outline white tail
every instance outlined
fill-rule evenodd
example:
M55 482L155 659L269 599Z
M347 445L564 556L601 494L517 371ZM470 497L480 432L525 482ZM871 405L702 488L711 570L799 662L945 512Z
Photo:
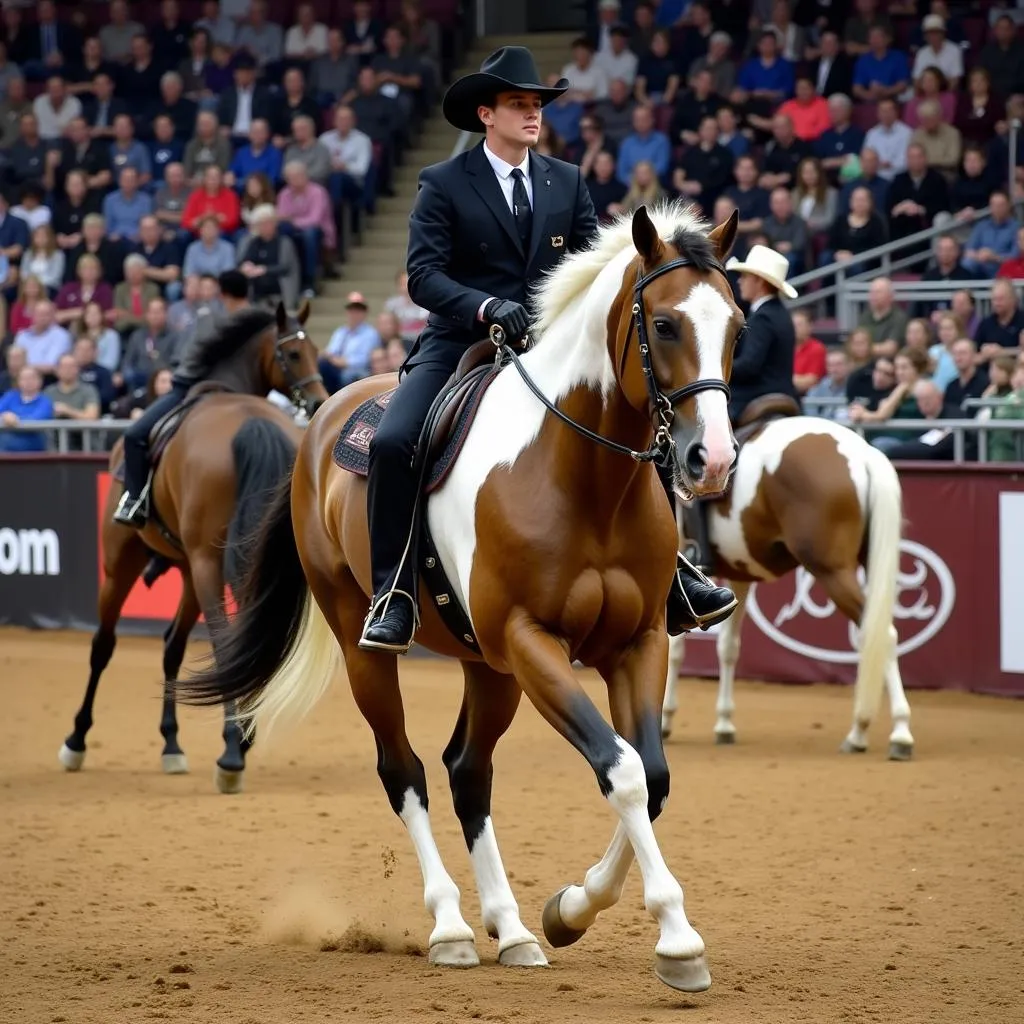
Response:
M854 720L865 728L877 712L885 682L886 669L895 652L897 638L893 623L893 610L897 590L902 522L902 494L899 478L889 459L878 450L865 446L868 483L867 527L869 532L866 599L860 629L860 656L854 696Z
M311 592L307 590L301 625L281 665L260 693L248 705L244 714L247 730L258 729L262 741L276 724L296 723L309 713L326 692L334 678L340 663L340 648L333 632Z

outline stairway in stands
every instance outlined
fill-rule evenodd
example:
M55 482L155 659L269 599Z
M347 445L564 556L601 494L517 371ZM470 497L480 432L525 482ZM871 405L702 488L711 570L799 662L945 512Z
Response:
M396 169L394 180L396 195L379 199L375 216L368 222L361 245L353 247L346 262L341 266L342 280L325 283L322 294L315 300L307 327L318 346L325 347L334 329L345 322L344 304L346 295L353 290L361 291L368 299L371 321L381 311L384 301L393 293L396 274L405 267L409 214L416 194L417 178L421 168L448 159L460 134L443 119L439 104L420 136L418 146L408 152L402 167ZM524 44L529 46L536 58L542 77L558 71L569 59L572 33L543 33L520 37L491 36L479 39L468 53L463 66L456 71L455 78L476 70L489 52L502 45ZM474 137L471 146L480 140Z

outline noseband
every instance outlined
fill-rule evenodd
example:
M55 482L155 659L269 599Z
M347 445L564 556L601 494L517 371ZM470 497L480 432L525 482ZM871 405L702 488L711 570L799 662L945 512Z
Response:
M300 328L290 334L279 338L275 342L275 358L285 378L293 405L300 407L304 406L307 398L304 392L304 388L313 383L322 382L322 375L318 372L302 378L295 378L288 359L283 347L293 341L308 341L307 334Z
M629 456L639 462L658 462L665 465L674 457L675 443L671 436L671 425L674 418L674 405L703 391L716 390L724 392L728 400L731 391L725 379L699 379L665 394L658 386L653 367L642 298L644 289L652 282L666 273L694 265L689 258L679 257L660 266L643 276L638 276L633 288L634 296L631 321L624 348L628 348L634 327L637 335L642 370L649 397L650 410L655 432L652 442L645 451L637 451L602 436L571 419L543 394L524 368L517 353L507 343L504 331L495 324L490 329L490 338L498 350L499 357L507 354L530 390L556 417L586 438L612 451ZM711 267L727 278L725 268L716 261Z

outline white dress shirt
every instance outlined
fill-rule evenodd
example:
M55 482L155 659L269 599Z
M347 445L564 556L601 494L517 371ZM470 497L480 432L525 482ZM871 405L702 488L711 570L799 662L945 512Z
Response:
M246 90L237 89L237 100L236 115L232 130L232 134L236 136L247 136L251 127L254 86Z
M775 295L770 294L768 295L762 296L752 302L750 308L750 314L753 315L762 306L767 302L776 297Z

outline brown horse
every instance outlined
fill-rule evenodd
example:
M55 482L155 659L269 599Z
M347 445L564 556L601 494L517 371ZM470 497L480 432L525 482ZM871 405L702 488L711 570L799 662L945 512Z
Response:
M720 675L715 734L717 743L735 742L733 686L739 653L740 634L751 586L797 570L806 583L817 578L833 602L859 631L859 652L850 651L850 661L859 660L854 693L854 722L841 748L844 752L864 752L867 748L867 730L878 706L883 685L888 689L893 727L889 740L889 759L910 760L914 743L909 726L910 711L898 668L893 612L900 558L902 497L899 479L889 459L852 430L824 418L797 416L772 420L752 434L740 450L729 494L711 503L707 526L718 575L730 581L737 597L737 610L720 628L717 640ZM682 636L671 639L662 731L667 738L677 706L676 692L685 641ZM868 576L867 595L858 571L863 564Z
M177 739L175 684L189 635L202 611L214 644L226 621L224 602L225 578L235 589L246 558L245 542L258 524L267 496L290 471L302 432L291 419L263 397L273 388L305 404L310 415L327 396L317 372L317 351L301 328L309 312L306 304L293 322L280 305L275 314L262 309L245 310L210 346L210 359L219 361L208 380L231 391L198 395L159 458L151 485L153 515L142 532L116 523L111 518L122 488L111 486L101 524L104 577L98 594L98 627L92 640L89 678L83 703L58 756L66 770L78 771L84 763L87 733L93 723L93 706L100 677L114 653L117 622L130 591L155 553L179 565L184 584L177 614L164 635L164 695L160 731L164 739L162 767L169 775L187 772L187 761ZM233 719L234 708L225 706L224 753L217 763L216 780L223 793L241 789L244 759L249 743ZM119 440L110 457L111 474L122 464L122 444Z
M718 493L726 486L735 451L726 405L734 342L744 323L722 266L736 233L736 215L712 230L684 206L671 206L650 214L644 209L601 230L589 250L567 256L544 283L539 295L538 339L515 365L506 365L487 387L456 463L425 504L429 528L456 598L468 613L481 653L474 654L444 626L426 591L418 642L462 661L465 680L463 707L443 757L479 888L484 929L498 940L499 963L526 966L547 964L536 937L524 927L499 854L490 811L493 748L514 718L522 693L584 757L620 821L603 861L549 900L542 925L552 945L573 943L619 895L635 853L642 873L646 905L660 926L655 972L671 987L697 991L710 985L703 941L685 917L682 889L663 860L652 826L668 796L669 778L659 725L668 650L665 611L677 546L673 516L650 459L659 451L672 458L681 485L696 493ZM240 700L244 720L265 725L281 715L309 710L333 678L340 647L356 702L375 733L379 774L392 807L410 832L423 873L426 904L435 921L429 942L431 962L462 966L478 964L473 930L462 917L459 891L445 869L430 830L424 770L406 735L396 655L357 648L371 590L365 480L336 466L331 449L356 406L396 384L392 377L364 380L338 393L309 426L292 475L265 518L243 589L244 605L223 636L214 667L184 683L185 700ZM606 722L573 673L573 659L596 668L607 682L613 727Z

